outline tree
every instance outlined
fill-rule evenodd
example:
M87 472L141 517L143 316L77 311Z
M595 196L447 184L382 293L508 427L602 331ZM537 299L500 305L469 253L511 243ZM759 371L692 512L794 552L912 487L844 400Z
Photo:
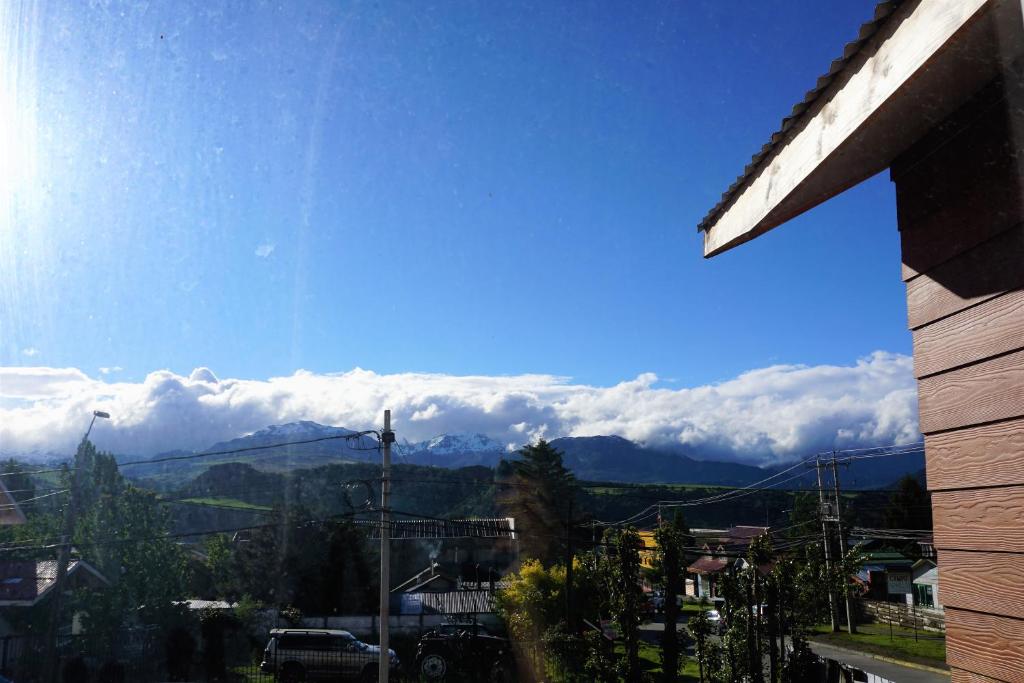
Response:
M659 549L660 561L659 565L662 575L664 590L664 628L661 639L662 651L662 668L666 683L674 683L678 678L679 666L679 644L676 626L679 612L677 599L684 591L684 532L688 532L680 516L672 523L660 525L655 532L655 538Z
M177 603L184 598L188 573L184 551L168 535L169 515L153 493L136 488L122 477L114 457L108 453L98 452L90 442L84 441L79 447L77 461L81 470L77 517L73 542L87 560L96 567L112 585L108 588L82 591L75 598L75 607L85 612L87 626L109 637L133 615L143 623L167 627L180 619L183 610ZM71 487L72 472L64 472L65 485Z
M930 494L926 491L917 478L911 475L906 475L898 482L897 487L889 499L884 518L885 528L894 529L932 530L932 518ZM899 550L913 557L920 557L920 547L912 540L899 546Z
M640 558L639 553L643 546L641 539L635 528L630 527L616 533L610 532L609 537L614 547L614 556L609 557L611 589L609 603L621 633L625 650L625 661L624 676L626 683L635 683L640 680L641 674L639 660L639 628L641 616L641 606L644 599L640 581Z
M547 566L564 560L567 540L566 525L577 488L574 476L563 464L563 454L541 438L536 445L528 445L519 450L517 459L509 461L509 465L501 470L507 475L498 483L502 488L501 503L516 520L516 528L521 531L521 550L524 556L538 559Z
M227 570L221 568L217 572L224 580L217 588L222 597L233 601L247 594L255 600L280 607L293 606L303 612L321 614L358 613L374 609L377 604L376 590L364 536L350 521L338 519L312 519L303 508L293 507L287 510L275 509L267 525L253 531L250 537L231 544ZM225 560L219 554L210 556L210 562Z
M697 614L690 618L687 625L691 635L695 642L695 655L697 659L700 683L704 683L705 678L704 674L706 669L711 670L708 658L708 650L709 638L712 632L712 627L706 612L708 605L706 598L701 598L700 608Z

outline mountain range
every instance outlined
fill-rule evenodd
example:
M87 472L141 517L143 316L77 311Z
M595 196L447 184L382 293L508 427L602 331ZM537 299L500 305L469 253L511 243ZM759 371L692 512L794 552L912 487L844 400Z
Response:
M352 430L302 421L268 427L248 435L215 444L201 452L206 457L191 457L199 454L177 452L154 455L154 463L132 467L128 474L136 478L189 479L211 464L241 460L261 469L276 471L313 467L336 462L379 462L379 456L372 437L345 439L336 438L357 434ZM675 483L741 486L752 484L779 473L792 464L764 468L739 463L698 459L662 449L652 448L613 435L557 438L549 442L563 453L565 465L581 480L633 483ZM514 449L483 434L475 433L452 433L419 442L402 442L393 449L393 462L453 468L481 465L494 468L502 459L515 459ZM888 486L906 474L918 475L924 468L923 454L916 453L853 462L840 472L844 488L863 489ZM814 469L795 470L774 481L787 488L810 487L817 481ZM287 447L267 448L280 443L290 443Z

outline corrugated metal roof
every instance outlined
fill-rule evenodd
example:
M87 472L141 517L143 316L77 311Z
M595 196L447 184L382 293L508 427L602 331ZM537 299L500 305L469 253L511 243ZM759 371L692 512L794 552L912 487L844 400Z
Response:
M833 82L836 78L902 2L902 0L883 0L876 5L872 19L861 26L856 39L846 44L841 56L832 62L828 71L817 79L815 87L806 93L805 97L793 107L791 113L783 119L780 127L752 158L743 171L722 195L721 199L706 215L697 226L699 232L708 230L711 225L726 209L733 199L758 169L771 152L785 139L786 135L801 118L808 109Z
M513 518L488 518L484 519L438 520L429 519L415 520L392 520L390 524L391 538L396 540L403 539L477 538L503 538L514 539L516 532ZM356 520L356 525L370 527L370 538L379 538L379 528L380 522L371 520Z

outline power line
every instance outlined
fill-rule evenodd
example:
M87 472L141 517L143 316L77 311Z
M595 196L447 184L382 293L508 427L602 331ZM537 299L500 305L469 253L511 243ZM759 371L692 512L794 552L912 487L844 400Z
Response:
M222 455L231 455L240 453L274 449L334 440L355 440L363 437L377 434L376 430L367 430L350 434L326 436L309 439L246 447L217 451L208 451L183 455L130 461L114 462L118 468L137 465L156 464L164 462L179 461L203 458ZM66 471L67 465L57 468L34 470L21 470L0 473L0 477L8 476L53 473ZM358 449L359 450L376 450L376 448Z

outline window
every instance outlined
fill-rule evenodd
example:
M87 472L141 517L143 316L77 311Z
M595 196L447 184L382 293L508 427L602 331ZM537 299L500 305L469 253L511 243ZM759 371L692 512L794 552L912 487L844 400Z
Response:
M934 607L933 590L933 586L926 584L914 584L914 603L919 606Z

